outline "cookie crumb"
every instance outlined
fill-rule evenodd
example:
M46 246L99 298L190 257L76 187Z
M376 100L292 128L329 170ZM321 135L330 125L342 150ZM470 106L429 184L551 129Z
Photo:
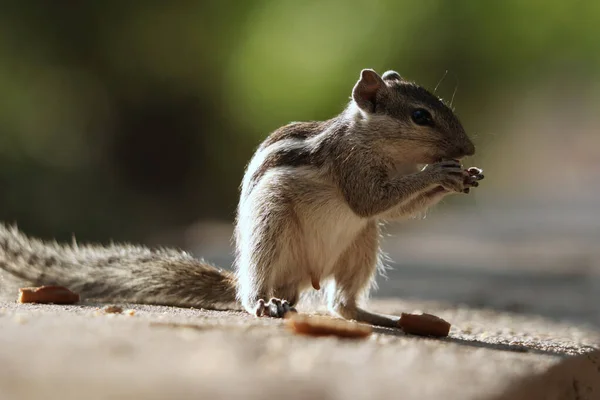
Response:
M289 329L299 334L314 336L335 336L343 338L365 338L371 335L372 331L371 327L367 325L329 317L314 316L310 316L294 314L287 319L286 323Z
M402 313L400 320L398 321L398 325L405 333L424 336L446 337L449 333L451 324L444 320L434 315L423 313L418 314L414 313L412 314Z
M21 288L20 287L19 292L18 302L23 303L57 304L63 304L65 305L78 303L80 300L79 294L73 292L67 288L62 286L43 286L39 287Z

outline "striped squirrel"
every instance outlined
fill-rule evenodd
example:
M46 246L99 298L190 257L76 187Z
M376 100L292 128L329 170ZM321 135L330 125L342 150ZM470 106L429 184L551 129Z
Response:
M403 219L422 212L451 193L468 193L484 177L478 168L463 169L459 159L474 154L475 148L454 112L441 100L422 87L403 78L397 72L387 71L381 76L371 69L363 69L353 89L350 102L340 114L326 121L294 122L275 130L259 146L247 166L241 187L234 232L236 256L234 273L219 269L185 252L173 249L154 249L126 244L97 245L61 244L29 238L12 226L0 225L0 268L35 285L62 285L80 293L84 298L213 309L243 309L257 316L283 317L285 313L293 311L301 293L326 283L327 301L331 314L380 326L397 326L397 317L375 314L360 307L359 302L368 292L381 265L380 226L383 222Z

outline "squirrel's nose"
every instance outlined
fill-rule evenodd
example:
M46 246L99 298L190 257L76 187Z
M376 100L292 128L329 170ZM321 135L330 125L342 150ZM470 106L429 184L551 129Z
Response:
M466 156L471 156L475 154L475 146L471 143L469 143L463 146L463 152L465 155Z

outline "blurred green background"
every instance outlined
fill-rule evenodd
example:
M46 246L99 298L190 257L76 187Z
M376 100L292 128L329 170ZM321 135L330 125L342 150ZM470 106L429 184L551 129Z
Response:
M321 1L47 1L0 1L0 221L15 222L30 234L67 240L75 232L80 240L106 241L110 239L148 242L158 232L181 229L202 220L229 221L233 219L243 170L257 145L272 130L293 120L327 119L343 110L361 68L392 69L432 90L448 70L437 94L448 100L456 88L454 107L479 148L471 162L486 169L487 180L477 195L480 203L490 199L574 196L600 173L599 151L600 1L408 1L386 0L356 1L329 0ZM476 200L463 197L448 202L441 207L460 207Z

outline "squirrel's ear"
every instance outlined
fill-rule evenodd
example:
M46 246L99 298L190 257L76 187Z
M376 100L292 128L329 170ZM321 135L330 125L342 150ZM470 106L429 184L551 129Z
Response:
M360 79L353 88L352 97L359 107L365 111L372 112L375 110L376 98L378 92L385 88L385 84L380 76L372 69L363 69L361 72Z
M388 71L387 71L382 75L382 79L384 80L391 81L402 81L402 77L401 76L398 72L390 70Z

